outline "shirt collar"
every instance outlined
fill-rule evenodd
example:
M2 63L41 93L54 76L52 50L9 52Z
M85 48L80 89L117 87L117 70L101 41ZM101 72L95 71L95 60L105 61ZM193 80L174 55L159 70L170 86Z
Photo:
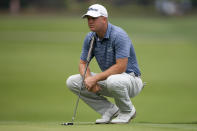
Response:
M104 39L109 39L112 26L110 22L108 22L108 25L107 30L103 39L101 40L97 37L96 33L94 31L94 35L98 40L98 41L102 41Z
M110 22L108 22L108 25L107 30L105 34L104 38L109 39L110 34L111 30L111 26L112 26Z

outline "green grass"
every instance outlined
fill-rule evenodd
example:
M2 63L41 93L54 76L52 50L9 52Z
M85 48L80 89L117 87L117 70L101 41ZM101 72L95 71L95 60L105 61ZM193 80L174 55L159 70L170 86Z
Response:
M137 116L132 123L125 125L79 125L68 127L59 126L58 123L64 121L70 121L72 116L75 103L77 97L68 90L65 85L65 81L68 76L78 73L78 67L80 52L84 38L88 31L86 21L79 18L66 17L17 16L19 17L1 16L0 19L0 130L48 130L94 130L149 130L153 131L156 130L197 130L197 105L196 101L197 83L196 71L197 63L197 43L196 31L197 23L197 18L193 17L167 18L110 18L110 22L125 29L131 38L133 42L137 55L138 60L142 73L142 79L147 82L147 85L141 94L132 100L137 110ZM82 102L80 101L76 121L85 122L93 122L100 116ZM94 59L91 63L91 70L95 72L100 72L100 71Z

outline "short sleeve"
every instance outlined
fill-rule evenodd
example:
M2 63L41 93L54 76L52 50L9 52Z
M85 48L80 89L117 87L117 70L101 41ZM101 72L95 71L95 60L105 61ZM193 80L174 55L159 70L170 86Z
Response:
M125 32L119 32L117 35L116 39L115 40L115 45L116 59L123 58L127 58L131 55L130 54L131 41L128 36Z

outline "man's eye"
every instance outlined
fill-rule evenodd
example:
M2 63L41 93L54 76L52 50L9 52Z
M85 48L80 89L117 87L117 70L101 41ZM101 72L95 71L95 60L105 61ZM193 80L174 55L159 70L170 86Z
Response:
M96 17L90 17L92 18L88 18L88 20L96 20L98 18Z

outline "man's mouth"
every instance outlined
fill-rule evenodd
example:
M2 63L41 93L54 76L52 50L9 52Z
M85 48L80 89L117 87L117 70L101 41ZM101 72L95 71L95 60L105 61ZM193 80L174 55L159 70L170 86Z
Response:
M89 25L90 28L94 28L94 25Z

